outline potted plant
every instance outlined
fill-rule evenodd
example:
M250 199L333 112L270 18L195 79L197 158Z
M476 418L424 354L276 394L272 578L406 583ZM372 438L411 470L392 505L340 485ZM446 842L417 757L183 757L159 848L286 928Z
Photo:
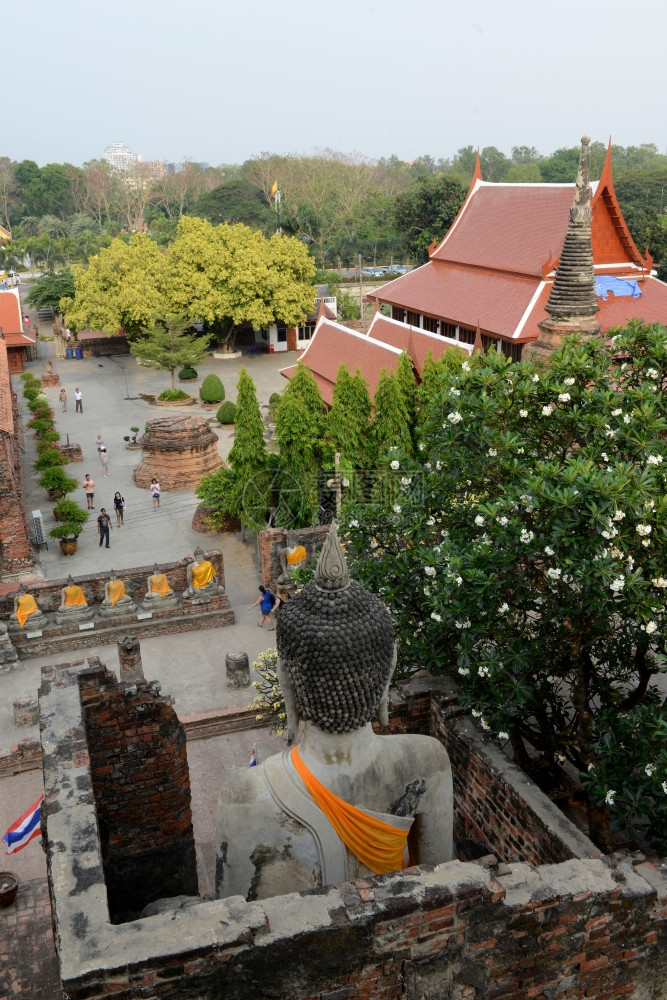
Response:
M53 466L46 469L39 480L39 485L46 489L51 500L57 500L76 489L78 481L67 475L61 466Z
M72 555L76 552L78 543L78 537L83 529L83 524L73 521L69 521L59 525L49 531L50 536L59 540L61 549L64 555Z
M79 523L83 525L89 520L90 516L89 511L83 508L74 500L63 498L58 503L53 510L54 516L57 521L64 523Z
M33 467L35 471L42 472L49 468L66 465L68 460L57 447L47 444L40 452L38 459L34 462Z
M17 893L19 882L19 877L15 873L8 871L0 871L0 907L5 907L11 904L14 900Z

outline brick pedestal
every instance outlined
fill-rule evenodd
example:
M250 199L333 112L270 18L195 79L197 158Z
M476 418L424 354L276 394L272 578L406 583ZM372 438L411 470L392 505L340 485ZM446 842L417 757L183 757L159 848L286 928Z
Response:
M19 728L37 725L39 721L39 711L37 698L33 696L25 696L13 700L13 716L15 726Z
M119 658L119 671L121 684L132 684L144 679L139 640L135 636L126 635L120 637L117 641L118 654Z
M241 688L250 686L250 671L248 653L240 651L233 651L226 654L225 662L227 686L233 688Z

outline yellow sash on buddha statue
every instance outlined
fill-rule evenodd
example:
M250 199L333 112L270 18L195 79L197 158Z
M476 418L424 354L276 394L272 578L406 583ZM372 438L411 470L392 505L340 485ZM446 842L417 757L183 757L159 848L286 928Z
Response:
M117 579L110 582L108 588L108 593L111 604L114 608L118 601L122 597L127 596L126 593L123 581Z
M210 561L204 560L192 568L192 584L193 588L201 588L206 586L211 583L215 576L214 568Z
M376 874L384 874L403 869L403 860L408 832L383 822L339 798L323 785L308 769L299 756L297 748L293 747L290 757L294 766L316 804L327 818L346 847L368 868Z
M286 562L290 565L297 565L306 559L307 555L306 548L302 545L297 545L286 557Z
M160 594L161 597L165 597L172 592L165 574L157 574L151 578L151 592Z
M81 587L77 585L72 585L67 588L66 587L64 605L67 606L88 606Z
M31 614L39 610L34 598L31 594L24 594L18 598L16 615L20 628L24 627L26 621Z

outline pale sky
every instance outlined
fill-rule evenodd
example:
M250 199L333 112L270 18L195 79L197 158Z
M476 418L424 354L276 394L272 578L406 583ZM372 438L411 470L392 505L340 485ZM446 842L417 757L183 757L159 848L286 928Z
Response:
M145 159L205 161L212 165L238 163L259 152L310 153L326 147L375 158L393 153L408 161L426 153L449 158L463 145L496 146L508 155L513 145L535 146L542 153L577 145L582 134L628 146L650 141L667 153L667 139L661 102L663 41L667 35L667 3L655 0L634 7L618 0L592 5L570 0L539 4L523 0L339 0L327 3L300 0L31 0L4 11L3 30L5 78L0 153L13 159L80 164L101 156L108 143L121 139Z

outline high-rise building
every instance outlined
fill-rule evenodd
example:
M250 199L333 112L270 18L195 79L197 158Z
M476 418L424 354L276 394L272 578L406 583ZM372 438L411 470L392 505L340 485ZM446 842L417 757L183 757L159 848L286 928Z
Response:
M121 170L129 170L136 162L141 161L141 157L134 154L130 147L120 141L112 142L105 150L104 157L114 168Z

